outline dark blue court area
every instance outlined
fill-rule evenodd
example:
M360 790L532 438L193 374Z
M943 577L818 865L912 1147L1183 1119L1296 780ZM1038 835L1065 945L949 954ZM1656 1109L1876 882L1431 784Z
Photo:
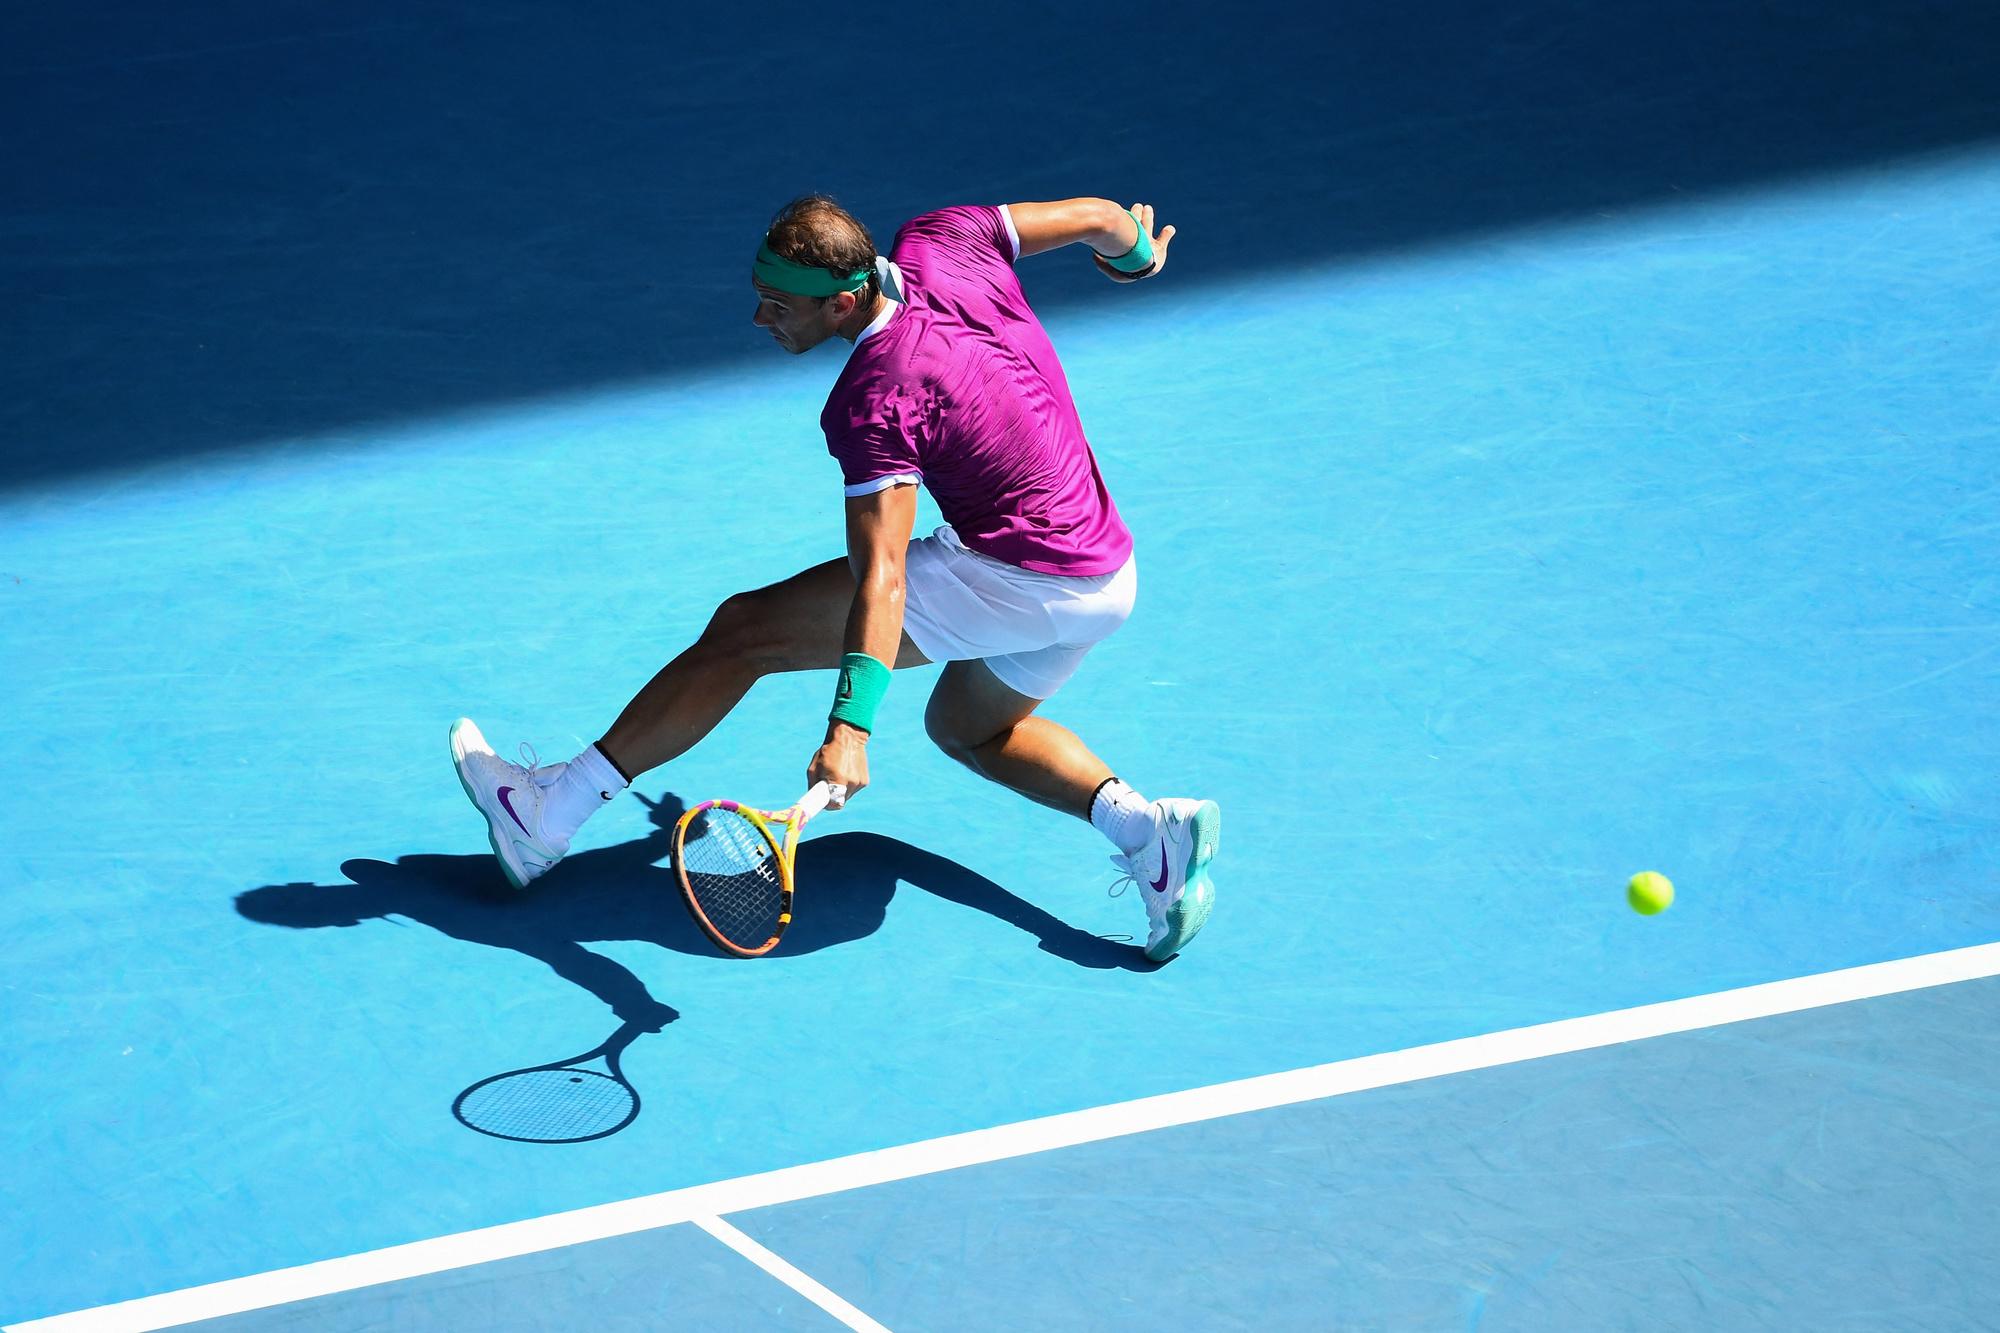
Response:
M699 15L640 5L224 3L190 9L93 2L0 14L0 703L0 767L15 783L0 844L0 1322L10 1330L818 1329L1953 1330L2000 1327L2000 988L2000 203L2000 10L1973 3L1156 7L1142 12L785 7ZM784 358L751 323L750 254L775 208L826 189L886 238L928 208L1097 195L1151 203L1179 232L1159 280L1115 287L1067 251L1021 261L1141 568L1137 612L1046 706L1144 793L1215 799L1225 812L1213 921L1176 960L1144 962L1145 917L1090 826L978 781L924 737L932 667L897 673L870 749L875 785L807 834L795 927L769 958L720 958L681 909L667 852L675 818L706 797L788 803L822 734L831 673L765 679L716 733L597 815L546 881L508 891L446 755L454 717L553 762L587 745L725 598L841 553L840 478L817 424L841 349ZM516 1143L471 1131L452 1107L480 1079L589 1052L617 1033L640 1112L589 1143ZM1227 1107L1200 1090L1476 1038L1478 1061ZM1677 1001L1687 1024L1549 1054L1512 1033ZM1894 985L1820 989L1774 1017L1732 1007L1740 989L1893 963ZM1679 887L1667 913L1636 916L1623 886L1649 868ZM1035 1127L1074 1114L1099 1128L1057 1141Z

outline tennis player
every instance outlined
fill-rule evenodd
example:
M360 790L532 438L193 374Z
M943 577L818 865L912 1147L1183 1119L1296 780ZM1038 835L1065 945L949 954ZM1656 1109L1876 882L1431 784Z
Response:
M840 674L825 733L806 775L859 792L870 780L866 746L893 667L945 664L926 708L926 731L942 750L977 773L1035 801L1088 820L1116 847L1114 896L1135 883L1150 920L1145 956L1162 961L1183 947L1209 918L1221 811L1212 800L1145 800L1070 731L1036 711L1131 613L1138 583L1132 543L1086 441L1063 369L1016 276L1016 260L1081 244L1111 280L1133 283L1161 273L1175 228L1154 231L1154 208L1099 199L942 209L907 222L884 258L865 227L830 198L813 194L790 203L775 217L753 262L754 323L794 356L836 339L852 344L820 419L845 487L846 556L724 601L698 639L642 688L601 740L565 764L520 766L498 759L468 719L453 727L454 761L511 882L521 888L560 861L582 822L640 775L684 753L717 725L762 675L834 667ZM947 524L913 541L917 486L928 486Z

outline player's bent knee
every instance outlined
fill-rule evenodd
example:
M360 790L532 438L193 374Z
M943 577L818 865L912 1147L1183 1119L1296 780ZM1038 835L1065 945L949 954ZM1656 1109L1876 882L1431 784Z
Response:
M731 595L716 609L697 646L715 657L762 675L785 669L785 646L769 601L759 592L745 592Z
M926 734L941 751L962 763L967 761L969 753L958 734L948 726L934 696L926 711L924 721Z
M826 646L815 641L809 629L802 629L797 609L770 587L731 595L717 609L696 645L704 654L757 676L837 666L837 647L832 658Z
M955 726L934 703L926 712L925 721L927 736L947 755L968 767L979 768L978 752L992 742L1005 736L1007 728L997 735L975 738L968 736L961 727Z
M977 755L979 745L967 743L960 738L946 734L931 732L931 738L943 753L965 766L978 770L980 766Z
M966 746L953 736L934 730L928 730L930 738L942 752L962 764L969 764L971 760L971 748Z
M746 641L755 623L754 593L738 593L726 598L714 611L700 638L702 645L720 650L731 649Z

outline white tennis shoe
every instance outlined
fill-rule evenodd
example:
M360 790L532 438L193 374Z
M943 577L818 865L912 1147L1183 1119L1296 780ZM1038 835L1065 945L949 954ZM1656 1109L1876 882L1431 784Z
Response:
M518 890L545 873L567 853L569 841L547 838L542 832L544 789L558 779L567 765L536 766L532 752L524 750L527 766L507 762L495 755L474 722L462 717L451 727L450 742L455 769L467 796L488 822L490 843L510 883Z
M1205 924L1213 908L1214 889L1207 869L1219 845L1220 811L1216 802L1174 797L1150 803L1156 832L1145 847L1130 855L1113 855L1110 861L1138 888L1149 919L1149 936L1144 952L1149 961L1164 961L1177 953ZM1125 879L1113 885L1112 896L1122 895Z

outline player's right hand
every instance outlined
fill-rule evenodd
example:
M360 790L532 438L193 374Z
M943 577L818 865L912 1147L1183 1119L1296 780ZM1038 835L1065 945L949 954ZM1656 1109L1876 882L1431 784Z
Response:
M868 785L869 775L866 745L870 734L841 722L831 721L827 729L826 740L810 762L807 775L808 788L824 781L846 789L845 798L828 806L837 810Z

